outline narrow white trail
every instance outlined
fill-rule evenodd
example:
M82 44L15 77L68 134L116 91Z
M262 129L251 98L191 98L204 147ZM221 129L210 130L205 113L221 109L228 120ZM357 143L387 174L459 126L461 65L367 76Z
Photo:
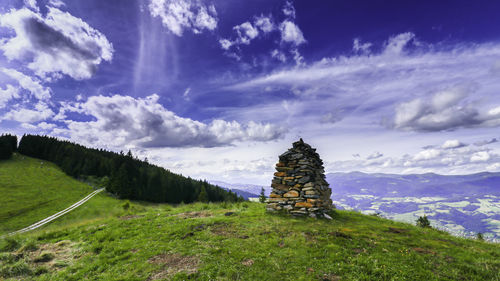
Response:
M40 221L27 227L11 233L7 234L7 236L26 232L40 227L56 219L73 210L86 202L94 196L100 192L104 190L104 188L103 188L96 190L91 193L79 201L67 208L59 212Z

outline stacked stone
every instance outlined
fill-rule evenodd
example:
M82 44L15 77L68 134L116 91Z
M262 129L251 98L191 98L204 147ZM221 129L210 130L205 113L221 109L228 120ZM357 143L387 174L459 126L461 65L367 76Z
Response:
M323 163L315 149L301 140L293 143L293 147L278 157L279 161L276 165L276 171L271 185L272 189L266 209L269 211L274 211L285 210L291 214L297 216L302 216L321 217L325 216L325 212L332 208L331 191L328 184L325 179Z

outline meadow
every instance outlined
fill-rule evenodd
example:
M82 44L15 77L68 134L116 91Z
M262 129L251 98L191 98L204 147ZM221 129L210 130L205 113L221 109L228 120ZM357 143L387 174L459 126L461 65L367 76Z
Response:
M332 220L292 217L287 215L265 213L265 204L250 202L228 203L156 204L118 200L103 192L72 212L34 231L0 239L0 279L13 280L273 280L500 280L500 245L478 240L455 237L445 232L429 228L422 228L356 212L336 210L331 212ZM3 196L1 228L4 232L20 228L64 208L90 192L93 188L67 176L50 163L40 164L39 160L17 155L13 160L0 162L2 192L10 192L10 197ZM24 210L15 201L26 202L30 209Z
M0 161L0 235L12 232L30 225L68 207L83 198L94 190L90 185L67 176L61 169L52 163L18 154L14 154L13 159ZM101 217L106 213L113 214L113 206L117 206L119 202L103 194L99 194L77 209L53 222L48 226L61 225L76 219L80 221L97 217Z

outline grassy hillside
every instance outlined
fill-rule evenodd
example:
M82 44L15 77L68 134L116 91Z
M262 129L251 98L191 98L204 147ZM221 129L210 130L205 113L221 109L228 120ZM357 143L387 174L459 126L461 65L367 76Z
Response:
M5 278L33 278L39 280L183 280L187 279L204 280L500 280L500 245L454 237L446 233L431 229L425 229L380 218L347 211L336 211L331 221L266 214L262 203L196 204L178 206L160 205L139 209L133 208L128 210L128 214L98 219L82 224L41 231L0 241L0 274Z
M83 198L94 190L91 186L76 180L66 175L55 165L49 162L21 155L15 154L12 159L0 161L0 235L23 228L66 208ZM50 224L51 226L69 222L75 219L93 218L98 217L106 213L113 213L115 209L119 209L120 202L103 194L99 194L73 212L58 219Z

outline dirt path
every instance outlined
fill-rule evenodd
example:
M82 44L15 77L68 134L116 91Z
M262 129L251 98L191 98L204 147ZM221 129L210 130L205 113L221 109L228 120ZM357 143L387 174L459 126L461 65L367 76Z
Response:
M86 202L94 196L104 190L104 188L103 188L96 190L91 193L79 201L67 208L59 212L40 221L27 227L11 233L10 233L5 236L10 236L16 234L23 233L40 227L58 218L73 210Z

